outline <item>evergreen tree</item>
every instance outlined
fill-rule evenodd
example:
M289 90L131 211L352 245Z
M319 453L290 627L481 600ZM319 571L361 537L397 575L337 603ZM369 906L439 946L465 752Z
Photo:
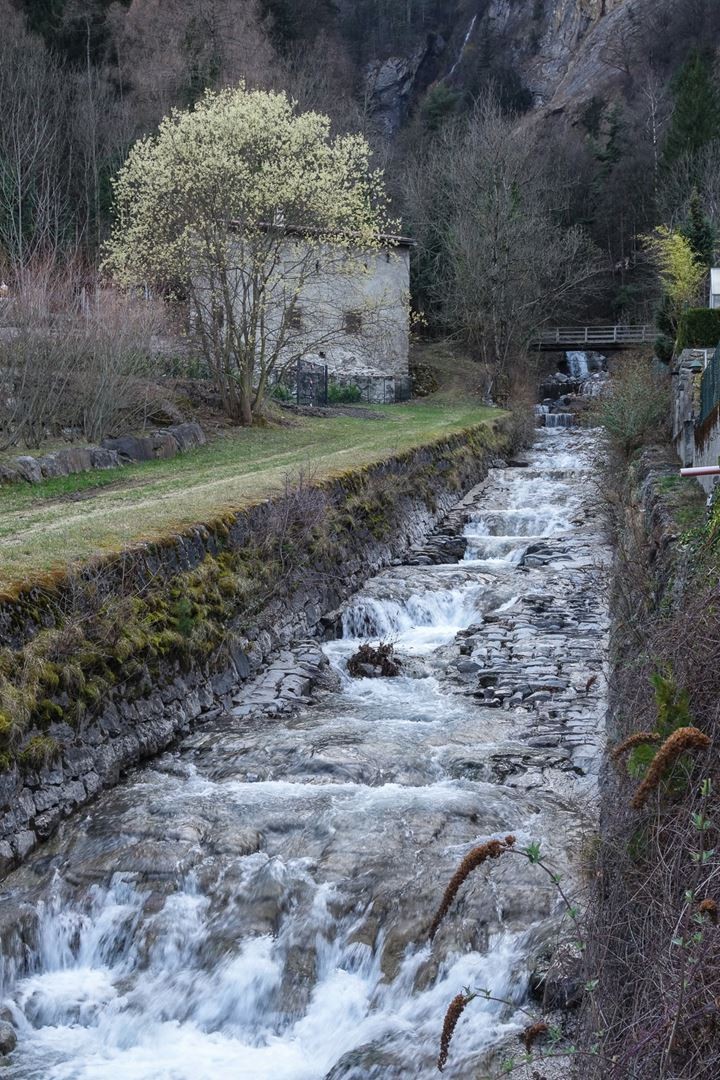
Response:
M673 81L673 90L675 101L672 119L665 143L663 155L665 164L670 165L686 154L695 152L714 139L720 137L720 95L713 76L711 59L705 54L695 50L690 56Z
M687 219L680 231L689 242L696 256L708 268L713 265L716 235L715 230L711 222L704 212L701 199L698 190L694 189L690 202Z

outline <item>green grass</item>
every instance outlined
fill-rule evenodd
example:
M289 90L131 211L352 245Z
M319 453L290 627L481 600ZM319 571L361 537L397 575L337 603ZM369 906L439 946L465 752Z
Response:
M291 426L234 430L205 447L168 461L157 460L114 470L95 471L46 481L38 485L15 485L0 489L0 588L5 591L98 553L117 551L142 540L155 539L200 522L209 521L225 510L238 509L281 491L287 479L301 472L319 480L435 440L504 414L471 402L447 404L425 402L399 406L376 407L380 421L351 417L300 419Z

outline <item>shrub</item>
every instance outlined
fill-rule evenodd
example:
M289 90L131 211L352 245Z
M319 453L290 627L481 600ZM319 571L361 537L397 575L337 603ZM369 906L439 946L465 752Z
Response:
M11 303L15 335L0 342L0 449L20 443L37 448L45 438L71 433L91 441L145 424L149 411L149 386L147 377L153 370L153 338L162 326L160 307L137 296L99 288L83 298L73 268L61 271L41 266L27 272Z
M271 393L271 397L275 400L283 402L287 402L291 400L292 395L291 392L287 386L280 382L276 382L273 387Z
M674 343L672 339L664 335L660 335L656 338L655 345L655 354L660 361L667 364L671 362L674 351Z
M621 362L614 376L610 393L598 399L593 411L597 420L606 430L610 439L619 451L626 457L642 446L666 438L670 417L670 388L667 376L654 372L648 362L627 360Z
M678 325L677 350L681 351L687 348L705 348L717 345L720 340L720 309L690 308L681 315Z
M342 385L331 381L328 387L328 403L333 404L352 404L362 401L362 394L360 388L354 384Z

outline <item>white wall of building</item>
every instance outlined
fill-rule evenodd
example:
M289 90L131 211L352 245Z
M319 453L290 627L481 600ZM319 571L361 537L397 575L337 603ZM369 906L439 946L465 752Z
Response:
M279 289L276 310L268 314L268 324L279 326L286 308L288 287L292 293L293 268L301 266L302 284L296 301L295 322L290 339L283 353L283 362L290 362L298 358L326 365L331 376L407 376L409 369L409 244L397 244L378 250L345 254L331 248L311 248L301 239L290 239L283 254L285 287Z

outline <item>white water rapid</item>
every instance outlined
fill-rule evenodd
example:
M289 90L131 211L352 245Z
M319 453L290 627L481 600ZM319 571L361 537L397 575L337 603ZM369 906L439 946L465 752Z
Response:
M4 882L0 902L0 935L3 941L2 1002L18 1031L18 1044L2 1074L9 1080L385 1080L434 1077L443 1014L451 998L466 986L485 987L519 1005L526 998L533 960L555 941L562 920L556 893L538 868L510 855L469 878L431 947L426 932L449 877L471 846L513 832L521 845L540 840L548 860L568 882L593 803L604 714L603 660L607 629L604 548L589 485L599 444L593 431L540 430L526 468L496 468L462 508L468 550L455 563L394 566L373 580L343 610L343 637L324 646L332 677L297 713L269 718L255 712L211 721L66 822L59 833ZM490 1055L515 1051L524 1017L512 1007L476 1000L458 1023L446 1076L483 1076ZM392 640L403 669L397 678L349 678L346 659L367 639Z

